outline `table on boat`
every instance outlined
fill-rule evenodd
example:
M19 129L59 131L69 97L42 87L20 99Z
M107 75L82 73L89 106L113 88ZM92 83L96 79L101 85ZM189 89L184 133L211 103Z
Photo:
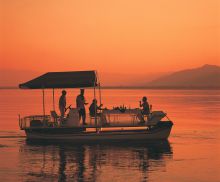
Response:
M120 119L120 117L130 116L132 124L136 123L134 122L137 121L138 118L139 117L137 116L141 114L141 110L139 109L126 109L125 111L115 110L117 109L113 109L111 110L103 110L103 114L107 117L108 122L111 122L111 117L113 117L113 120L118 122Z

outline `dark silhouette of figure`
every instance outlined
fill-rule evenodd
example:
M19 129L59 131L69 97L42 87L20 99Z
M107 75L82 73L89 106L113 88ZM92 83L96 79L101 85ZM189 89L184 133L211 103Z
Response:
M140 100L140 107L142 107L142 114L145 115L149 115L150 113L150 109L148 101L147 103L147 98L145 95L142 99L142 103Z
M99 107L97 104L97 100L95 99L93 99L93 101L89 108L90 116L95 117L95 115L98 116L100 116L101 113L98 113L98 110L102 110L102 108L100 108L104 105L101 104Z
M59 108L61 116L61 118L64 118L64 116L66 108L66 96L67 92L64 90L63 89L62 94L59 99Z
M79 118L81 121L81 117L83 121L83 125L87 125L86 121L85 123L86 119L86 114L85 105L89 104L85 102L84 91L84 89L80 89L80 94L77 96L76 101L76 106L78 110L79 114Z
M102 107L103 106L101 103L99 107L97 104L97 100L95 99L93 99L93 101L89 108L90 116L93 117L98 117L98 119L100 123L100 124L107 125L108 125L106 117L102 112L99 111L104 110Z
M145 95L142 99L142 101L139 101L140 108L141 106L142 108L141 114L138 115L138 119L139 118L141 122L139 122L143 124L145 122L144 117L145 116L147 116L147 120L149 120L150 109L149 104L147 101L147 97Z

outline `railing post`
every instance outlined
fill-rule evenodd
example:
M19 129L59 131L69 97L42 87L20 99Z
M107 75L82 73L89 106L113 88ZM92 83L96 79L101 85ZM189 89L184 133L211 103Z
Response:
M96 103L95 105L95 120L96 132L98 131L97 124L97 116L96 112L97 108L96 107ZM96 95L95 86L95 82L94 84L94 99L96 99Z
M43 102L43 124L45 127L45 95L44 88L42 88Z
M54 87L53 89L53 109L55 112L55 102L54 91Z
M21 130L22 128L21 123L20 114L18 114L19 122L19 126Z

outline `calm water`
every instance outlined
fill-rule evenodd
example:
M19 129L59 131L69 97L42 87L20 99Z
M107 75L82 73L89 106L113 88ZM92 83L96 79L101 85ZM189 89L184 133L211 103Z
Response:
M150 102L153 106L153 110L162 110L168 113L169 118L175 123L170 137L168 142L144 143L140 144L136 143L129 144L123 143L119 145L81 145L59 144L51 144L27 143L22 132L18 128L18 113L23 116L33 114L42 114L42 99L40 91L20 90L0 90L0 181L77 181L166 181L220 181L220 95L220 91L212 90L107 90L103 90L102 97L104 106L109 108L123 104L130 108L138 107L138 102L144 95L148 96ZM75 106L75 98L79 90L67 90L68 94L67 99L68 104ZM52 107L52 91L48 90L46 93L46 109L48 113ZM89 103L92 99L92 90L86 90L85 96ZM60 90L56 90L56 101L59 98Z

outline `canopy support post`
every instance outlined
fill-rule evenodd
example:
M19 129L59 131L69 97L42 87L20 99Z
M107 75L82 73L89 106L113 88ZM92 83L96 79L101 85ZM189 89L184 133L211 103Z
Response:
M43 116L44 120L43 122L45 126L45 95L44 88L42 88L43 100L43 114L44 118Z
M102 102L101 93L101 88L100 81L97 71L95 71L96 77L96 82L98 82L99 96L99 103L101 106Z
M101 92L101 87L99 77L97 71L95 71L96 78L95 76L94 91L95 89L95 87L98 86L99 96L99 103L101 107L102 103L102 99ZM95 111L95 115L96 127L96 132L98 132L97 119L96 113ZM101 118L103 117L100 117L100 129L102 127L102 123ZM96 84L97 82L97 86ZM96 108L95 109L96 111Z
M97 123L97 113L95 112L95 120L96 132L98 132ZM95 84L97 83L94 83L94 99L96 99L96 90L95 89L96 85ZM95 106L95 110L96 112L96 104Z
M54 91L54 87L53 89L53 109L55 112L55 102Z
M100 105L102 104L101 91L101 89L100 82L98 83L99 89L99 93Z

